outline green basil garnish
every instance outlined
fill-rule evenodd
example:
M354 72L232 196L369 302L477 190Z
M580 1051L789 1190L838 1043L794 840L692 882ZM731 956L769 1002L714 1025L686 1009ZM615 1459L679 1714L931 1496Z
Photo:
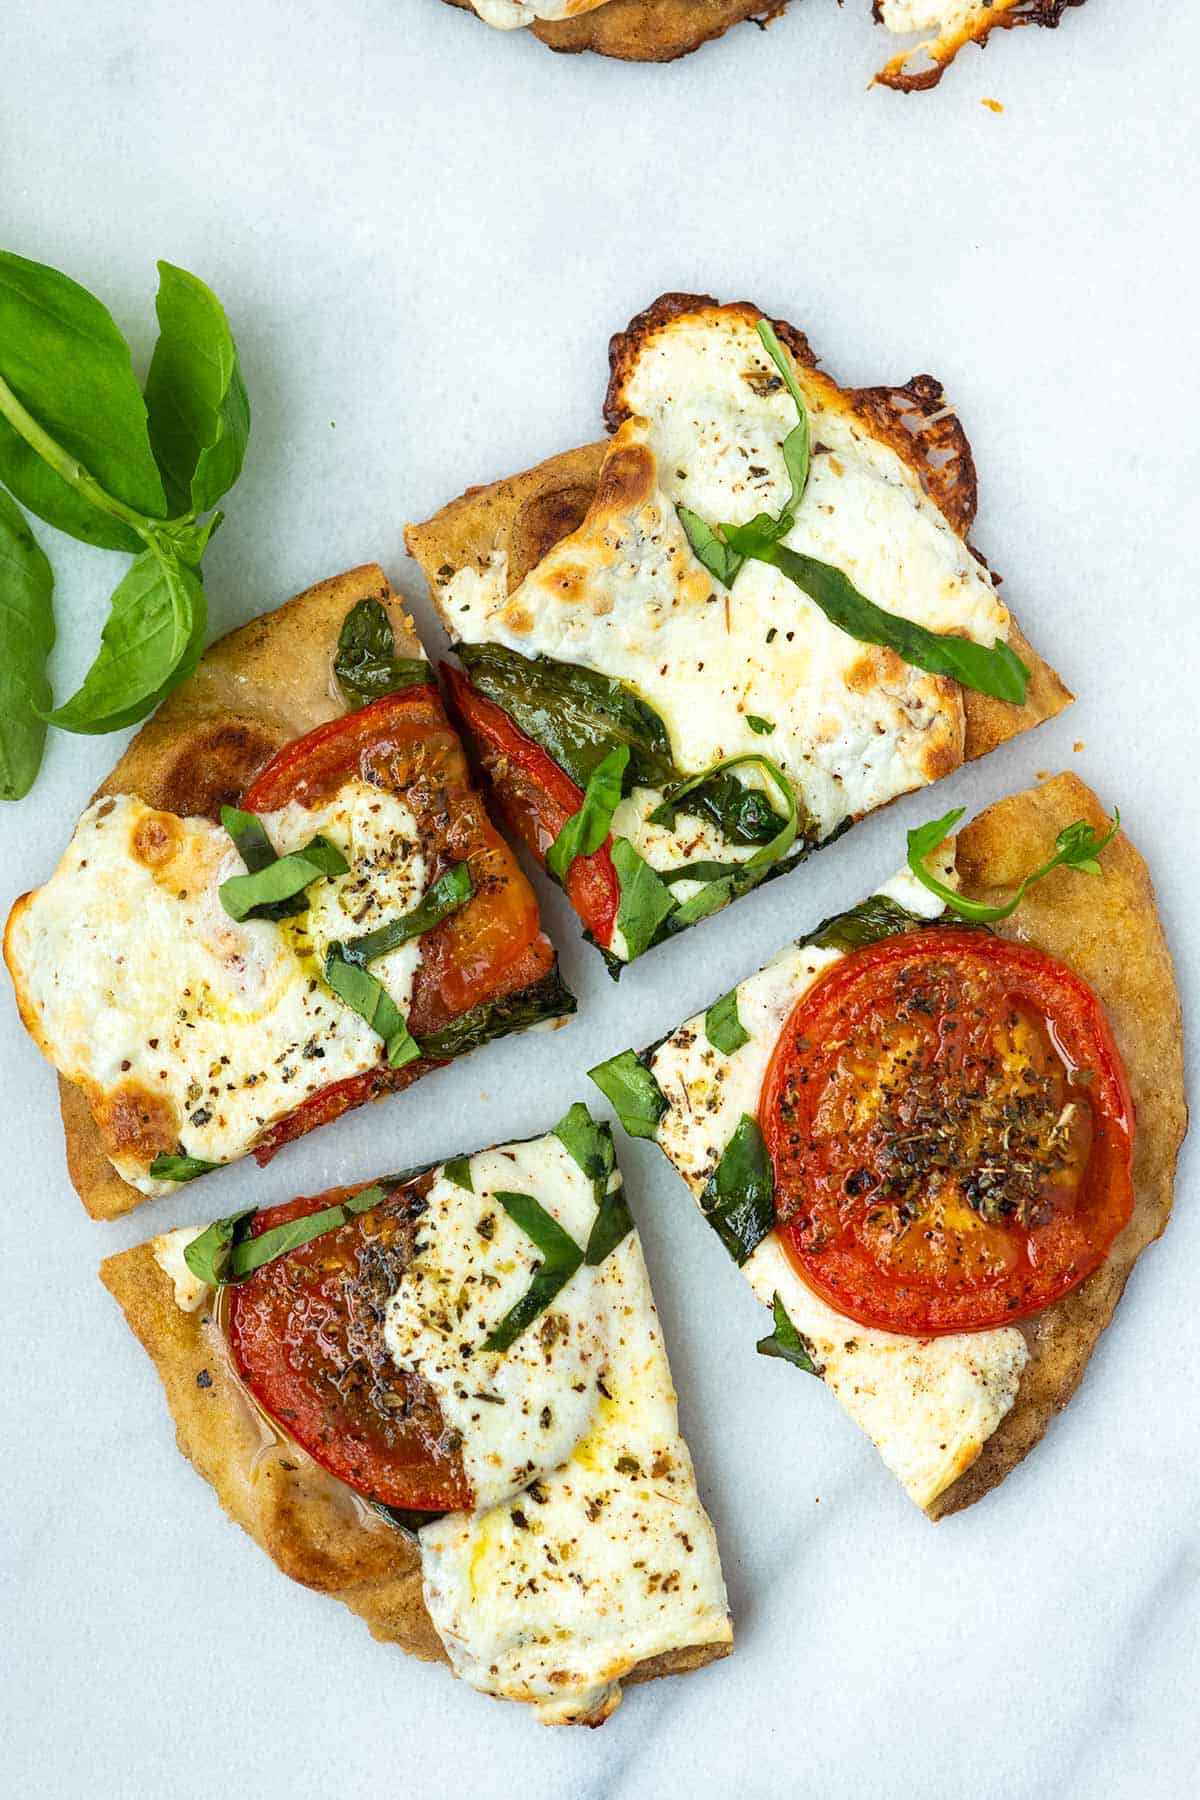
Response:
M419 1542L419 1533L422 1527L448 1516L443 1512L397 1508L375 1500L367 1500L372 1509L414 1543Z
M1120 812L1116 808L1110 828L1102 834L1083 820L1077 820L1058 833L1054 855L1023 879L1008 902L995 906L972 900L940 881L925 867L925 860L941 843L963 816L964 808L956 808L941 818L907 833L907 859L909 868L921 883L959 917L971 923L985 924L1006 919L1015 912L1028 888L1042 879L1057 867L1068 867L1096 877L1102 874L1097 858L1100 852L1113 840L1120 828Z
M597 1209L584 1254L584 1262L590 1266L599 1266L633 1228L634 1224L618 1174L616 1184L610 1188L615 1169L615 1155L610 1127L594 1122L585 1104L577 1101L554 1129L555 1134L593 1184Z
M585 1263L590 1266L600 1265L634 1228L634 1222L624 1194L623 1184L618 1176L618 1184L604 1194L600 1201L584 1254Z
M30 790L40 766L53 696L45 666L56 637L52 607L53 575L49 561L37 543L21 512L4 490L0 488L0 589L4 598L0 610L0 800L17 800Z
M157 1154L150 1165L149 1172L153 1178L178 1182L188 1181L212 1170L221 1165L182 1153L164 1153Z
M622 783L629 760L629 747L622 744L615 747L596 767L589 778L580 809L568 819L546 853L546 866L560 882L564 881L576 857L591 855L601 847L610 832L613 815L622 795Z
M799 808L795 793L789 781L777 764L760 753L748 752L727 759L670 791L668 803L678 808L693 790L715 775L745 764L755 766L765 773L786 808L785 818L773 813L776 829L771 838L742 862L730 863L718 874L719 865L702 865L713 871L702 877L695 874L696 865L691 865L692 879L705 879L706 886L676 908L670 921L671 931L682 929L717 910L761 881L773 866L783 861L792 849L799 832ZM673 879L681 879L684 870L671 871Z
M418 905L408 913L358 937L342 941L337 947L345 961L362 966L425 933L442 920L461 908L473 896L474 888L468 863L463 862L450 866L428 890Z
M822 1371L813 1358L808 1340L798 1331L790 1319L780 1295L776 1291L773 1304L774 1332L755 1343L758 1354L784 1359L809 1374L820 1376Z
M613 1106L625 1131L632 1137L656 1139L659 1120L669 1107L653 1073L631 1048L589 1069L587 1074Z
M813 932L798 940L799 947L831 948L847 953L899 933L926 927L930 923L897 903L881 895L874 895L848 910L824 920Z
M358 601L346 614L339 636L334 662L334 672L344 696L352 707L359 707L385 695L411 686L432 683L432 666L422 658L396 657L395 636L387 610L377 598L369 597Z
M364 968L345 959L334 944L327 953L323 975L330 988L384 1040L387 1062L394 1069L398 1069L421 1057L422 1050L410 1033L403 1015L382 984Z
M498 644L457 644L456 651L477 691L501 706L523 732L543 748L583 791L595 769L618 744L629 750L628 783L661 788L675 776L669 740L662 718L625 684L589 668L543 656L527 657Z
M483 1342L484 1351L506 1351L550 1303L583 1262L585 1252L532 1195L498 1190L494 1197L541 1253L541 1262L533 1275L528 1289Z
M731 588L745 559L736 554L718 533L691 509L679 503L677 507L678 517L696 558L725 588Z
M463 1055L496 1038L574 1013L576 1004L556 965L535 984L509 995L485 1002L452 1020L438 1031L422 1038L420 1048L422 1056L430 1060L445 1061Z
M279 916L275 909L295 899L315 880L348 872L349 864L336 846L318 833L301 849L275 859L244 875L231 877L222 883L218 891L222 906L229 916L238 922L253 918ZM239 821L248 815L238 814Z
M238 1282L262 1267L328 1231L334 1230L387 1198L383 1187L375 1184L347 1200L271 1228L256 1236L250 1236L250 1223L260 1209L248 1208L216 1221L184 1248L184 1260L193 1274L208 1285L220 1286Z
M751 731L758 735L772 735L777 728L774 723L758 715L746 714L746 722Z
M775 1225L773 1171L757 1120L744 1113L700 1199L701 1209L736 1262L741 1266Z
M705 1034L710 1044L725 1055L731 1055L749 1041L749 1035L741 1024L738 1009L738 991L736 986L706 1010L704 1022Z
M617 837L613 842L612 859L620 888L620 901L616 924L624 939L627 951L627 960L632 961L651 945L661 924L676 908L671 893L659 876L626 839Z
M470 1161L468 1156L460 1156L443 1163L443 1173L448 1180L468 1192L474 1192Z

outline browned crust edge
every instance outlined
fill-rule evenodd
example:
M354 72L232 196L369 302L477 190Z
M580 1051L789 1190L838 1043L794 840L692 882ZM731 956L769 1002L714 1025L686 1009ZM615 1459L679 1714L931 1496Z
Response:
M1037 944L1084 976L1104 1006L1125 1063L1136 1107L1134 1165L1135 1209L1106 1263L1074 1291L1021 1326L1030 1353L1014 1405L971 1466L925 1510L935 1520L960 1510L987 1494L1028 1454L1071 1398L1141 1252L1164 1231L1171 1211L1176 1160L1187 1126L1181 1013L1171 960L1156 908L1153 886L1144 860L1122 832L1102 854L1102 881L1060 869L1028 892L1015 916L996 927L1006 937ZM957 861L963 892L992 904L1009 897L1023 873L1052 855L1057 833L1078 817L1103 828L1107 817L1095 794L1073 774L1064 773L988 808L957 835Z
M984 49L993 31L1013 29L1028 25L1057 28L1067 10L1085 4L1085 0L1016 0L1010 10L982 16L951 36L936 38L931 28L930 40L944 46L942 54L933 56L932 66L912 73L907 73L904 66L911 51L902 52L892 58L876 76L874 84L908 93L927 90L936 86L962 49L972 41ZM882 22L881 0L873 0L873 15L877 22Z
M782 13L789 0L612 0L577 19L534 23L528 30L550 49L563 54L595 53L616 60L666 63L682 57L717 38L737 24L751 19L764 25ZM472 12L471 0L447 0L451 4Z
M419 1551L385 1521L375 1521L348 1491L288 1441L272 1444L235 1374L210 1309L185 1312L175 1302L172 1283L156 1262L150 1242L107 1258L100 1266L100 1277L156 1367L175 1424L177 1446L212 1487L225 1510L291 1579L340 1601L365 1621L373 1636L425 1661L449 1661L423 1602ZM728 1653L728 1644L684 1648L648 1659L622 1678L622 1686L693 1670Z

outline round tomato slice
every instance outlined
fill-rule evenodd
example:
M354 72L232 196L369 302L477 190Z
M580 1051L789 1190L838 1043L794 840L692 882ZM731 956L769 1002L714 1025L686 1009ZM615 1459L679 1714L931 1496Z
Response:
M787 1254L808 1284L838 1311L863 1324L905 1334L928 1335L998 1326L1036 1311L1071 1290L1101 1263L1132 1212L1133 1104L1120 1056L1096 996L1071 970L1037 949L967 928L941 927L901 934L846 956L818 979L790 1015L769 1064L760 1102L760 1121L773 1166L778 1230Z
M541 861L569 819L578 812L583 802L583 792L540 746L522 732L502 708L476 691L463 672L449 664L442 667L454 707L473 737L510 825ZM599 946L610 946L620 904L620 888L611 857L611 836L592 855L576 858L566 874L565 889L579 917Z
M230 1289L229 1336L236 1367L249 1390L265 1411L321 1465L365 1497L406 1510L447 1511L471 1507L472 1495L456 1444L426 1383L392 1363L382 1332L382 1314L411 1255L421 1209L413 1205L414 1187L399 1190L366 1212L276 1259ZM260 1211L252 1225L253 1235L349 1197L361 1189L349 1188Z

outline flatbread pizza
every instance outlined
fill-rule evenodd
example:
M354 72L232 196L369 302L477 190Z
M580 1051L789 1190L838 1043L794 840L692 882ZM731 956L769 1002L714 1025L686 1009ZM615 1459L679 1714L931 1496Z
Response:
M1143 859L1080 780L1066 773L993 806L949 838L956 812L909 836L909 866L862 904L826 921L639 1057L629 1050L590 1071L632 1132L658 1142L776 1325L757 1348L821 1378L876 1446L911 1498L935 1519L984 1496L1030 1451L1074 1392L1140 1254L1167 1226L1177 1154L1186 1128L1179 997Z
M249 1151L265 1162L286 1142L498 1035L573 1011L528 883L486 814L411 622L376 564L325 581L211 646L194 673L138 733L85 812L55 874L13 906L3 946L24 1024L59 1073L68 1168L89 1213L108 1218Z
M843 390L823 371L803 334L746 303L723 306L705 296L665 295L612 340L605 417L612 439L568 452L510 479L473 489L406 533L458 658L446 672L452 703L484 766L503 817L561 883L612 971L790 868L872 809L941 777L1061 710L1071 695L1027 642L970 539L977 484L969 442L939 383L924 374L901 386Z
M620 1701L622 1684L691 1670L728 1652L732 1636L715 1535L699 1498L638 1236L625 1200L610 1133L577 1104L546 1137L485 1150L424 1171L163 1235L105 1261L101 1275L160 1374L182 1449L231 1515L291 1578L343 1601L381 1638L421 1658L444 1661L480 1691L527 1704L544 1723L600 1724Z

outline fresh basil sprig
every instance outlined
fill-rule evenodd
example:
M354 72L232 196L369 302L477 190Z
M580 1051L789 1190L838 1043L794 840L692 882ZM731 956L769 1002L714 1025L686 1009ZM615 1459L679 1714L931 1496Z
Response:
M203 1233L184 1248L184 1260L193 1274L211 1287L236 1283L278 1258L345 1223L386 1199L385 1188L375 1185L342 1202L273 1227L255 1237L250 1234L251 1223L259 1208L245 1209L211 1223Z
M758 1354L784 1359L807 1373L819 1376L822 1372L811 1354L811 1346L791 1321L780 1295L776 1291L773 1303L774 1332L755 1343Z
M500 1190L493 1196L541 1253L541 1261L524 1293L483 1342L484 1351L506 1351L550 1303L583 1262L585 1253L570 1235L532 1195Z
M341 942L338 948L344 960L361 965L390 952L426 932L465 905L475 892L469 865L464 862L452 865L442 873L412 910L366 934Z
M773 1173L770 1159L757 1120L743 1113L700 1200L702 1211L735 1261L741 1266L775 1225Z
M614 1107L624 1129L631 1137L656 1139L659 1121L669 1107L653 1073L632 1048L626 1050L590 1068L588 1075Z
M359 601L347 612L340 631L334 662L334 673L345 697L354 708L407 687L431 682L433 678L430 664L422 658L397 657L395 653L395 634L386 609L377 598L368 597Z
M939 897L950 910L969 923L985 924L1006 919L1016 911L1026 891L1057 867L1067 867L1097 877L1102 874L1097 855L1116 837L1120 827L1120 809L1115 809L1112 824L1103 834L1080 818L1066 827L1057 835L1055 855L1022 879L1010 901L1000 905L991 905L968 898L935 877L927 867L925 859L932 854L963 817L964 809L959 807L939 819L907 832L907 859L910 870L927 889Z
M245 875L230 877L219 886L218 893L224 911L238 923L251 918L280 916L278 909L300 895L317 879L347 873L350 865L339 849L319 833L299 850L277 857Z
M573 862L578 857L591 855L601 847L610 832L613 815L622 796L622 786L630 755L628 744L619 744L594 769L588 780L580 809L568 819L547 851L545 860L549 870L560 882L564 881Z
M29 790L45 738L31 721L40 719L77 733L107 732L139 721L194 669L203 648L208 619L199 563L222 514L213 509L240 474L249 431L249 410L232 334L220 303L203 282L181 269L159 262L158 338L143 394L135 378L128 347L104 305L58 270L0 251L0 483L26 509L82 542L133 554L134 560L114 591L97 658L76 695L51 712L43 667L52 634L49 574L25 553L14 558L11 504L0 519L0 665L4 672L4 755L0 770L0 797L14 798Z
M410 1033L404 1016L384 987L365 967L347 961L336 944L329 947L324 966L324 978L329 987L384 1040L387 1063L394 1069L402 1068L421 1057L422 1050Z

